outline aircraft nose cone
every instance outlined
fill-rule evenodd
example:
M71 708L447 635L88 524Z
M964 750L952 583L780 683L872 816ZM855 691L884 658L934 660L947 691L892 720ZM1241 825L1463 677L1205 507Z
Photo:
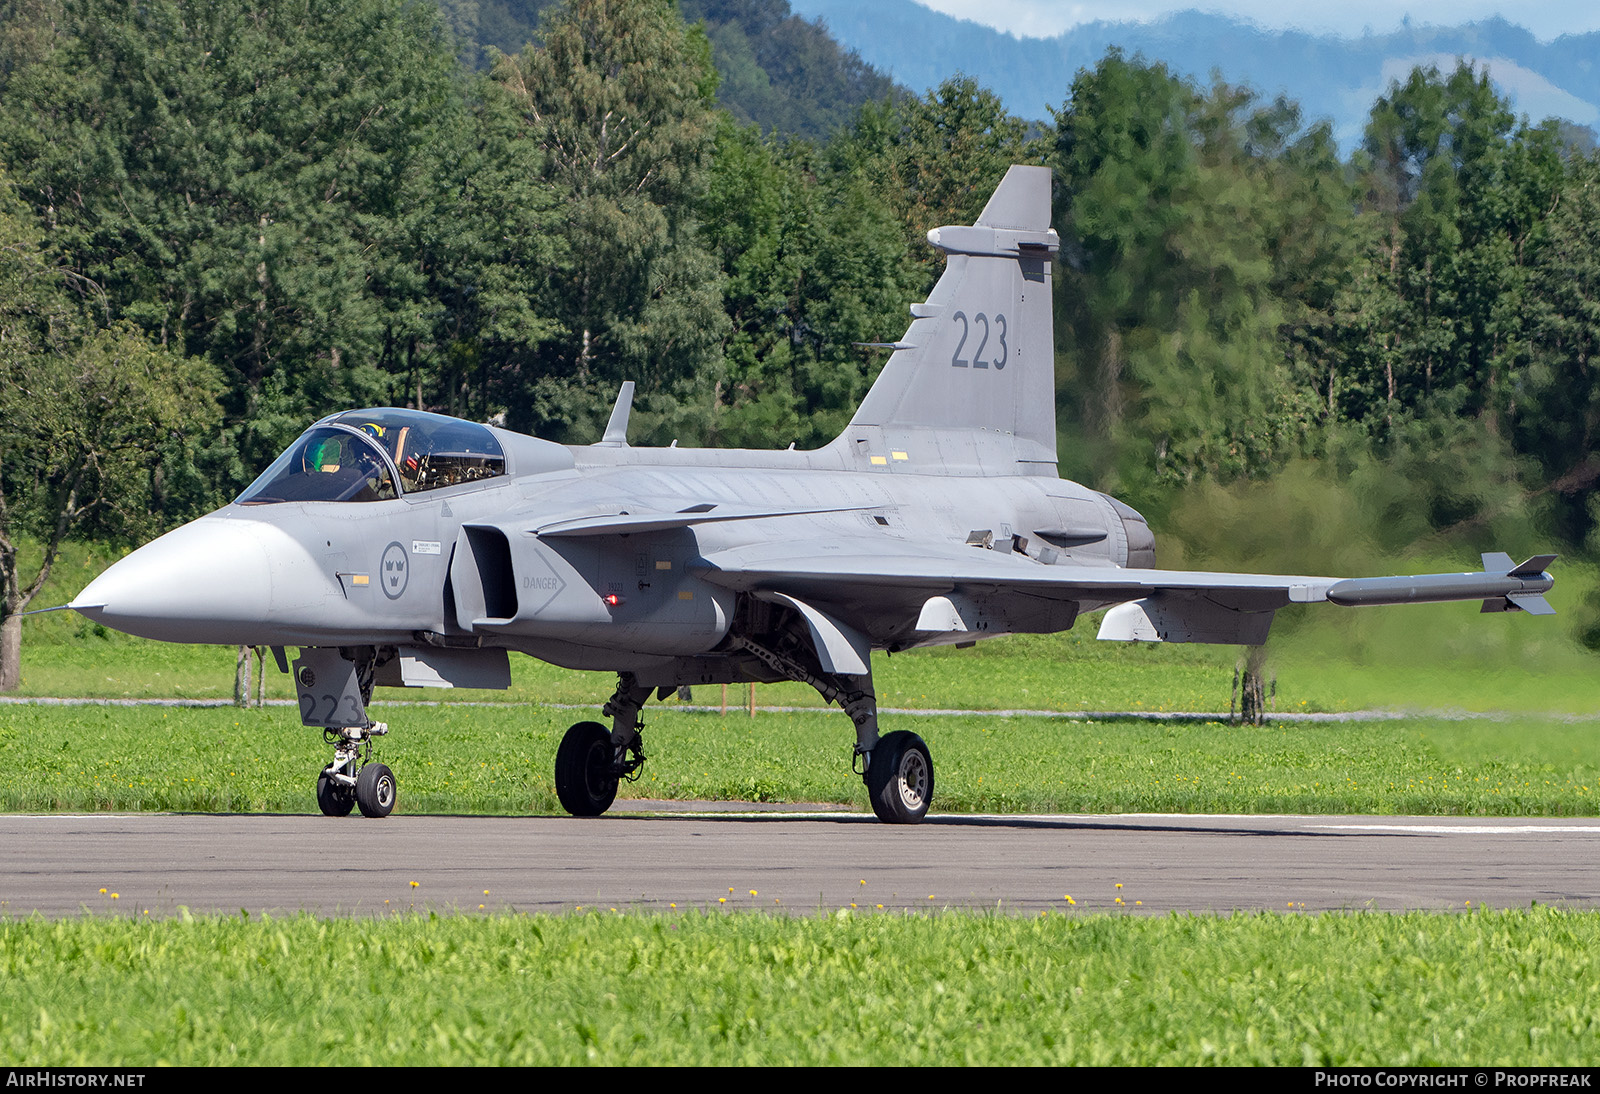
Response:
M90 619L121 631L143 637L174 642L234 644L251 641L250 633L267 619L271 602L272 564L258 523L206 516L141 547L103 572L68 605Z

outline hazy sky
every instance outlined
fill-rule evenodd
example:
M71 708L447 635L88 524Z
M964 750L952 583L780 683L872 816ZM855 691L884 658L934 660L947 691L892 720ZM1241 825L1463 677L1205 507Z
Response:
M926 7L1023 36L1051 37L1083 21L1148 21L1176 11L1195 9L1244 18L1270 29L1295 28L1359 37L1366 29L1381 34L1397 29L1407 14L1414 24L1460 25L1498 14L1543 39L1600 29L1600 4L1592 0L1337 0L1309 3L1298 0L1069 0L915 0Z

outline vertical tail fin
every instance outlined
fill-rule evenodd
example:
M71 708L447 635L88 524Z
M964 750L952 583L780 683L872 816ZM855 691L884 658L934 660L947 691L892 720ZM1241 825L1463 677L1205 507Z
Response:
M934 228L927 241L947 256L946 269L926 302L912 305L913 322L843 434L834 443L852 466L929 473L995 475L1056 474L1054 359L1051 292L1052 263L1060 242L1050 225L1051 172L1047 167L1012 165L974 225Z

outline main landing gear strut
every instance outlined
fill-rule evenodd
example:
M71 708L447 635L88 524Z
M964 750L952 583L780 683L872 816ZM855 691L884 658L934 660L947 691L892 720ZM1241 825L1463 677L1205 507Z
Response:
M886 823L911 824L920 822L928 812L934 790L934 771L929 748L917 734L901 730L879 737L876 704L870 674L852 675L813 672L797 660L747 638L738 637L738 645L787 678L810 684L829 702L838 702L855 723L857 738L854 754L875 815ZM562 805L571 815L589 817L603 814L613 803L621 780L637 780L645 759L640 734L643 724L637 715L653 689L640 685L632 673L621 673L616 691L602 710L614 723L609 733L601 723L586 720L572 725L561 740L555 763L556 790ZM661 699L675 689L665 686L656 691Z
M814 672L798 659L741 635L734 641L774 670L790 679L811 685L828 703L837 702L855 723L857 740L854 751L874 814L885 823L918 824L926 815L932 800L934 775L930 752L920 737L907 731L898 731L879 737L875 695L870 674Z
M651 688L640 686L632 673L621 673L616 691L603 708L603 714L613 719L613 729L609 732L598 722L586 721L573 724L565 734L558 749L555 767L556 788L561 805L573 816L591 817L603 814L614 801L620 781L633 781L638 778L645 760L641 735L644 725L638 713L651 692Z

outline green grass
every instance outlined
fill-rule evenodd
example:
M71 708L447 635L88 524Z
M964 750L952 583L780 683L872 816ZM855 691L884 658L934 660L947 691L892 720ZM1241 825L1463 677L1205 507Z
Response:
M1464 722L1417 718L1400 721L1272 724L1261 727L1062 718L905 715L888 722L924 735L936 759L936 810L996 812L1259 812L1514 815L1594 815L1600 783L1594 724L1545 718ZM237 709L0 705L0 745L9 760L0 771L0 811L136 810L312 812L312 779L331 754L318 731L299 726L294 708ZM623 787L622 797L838 803L865 810L864 789L849 769L853 731L842 713L701 713L661 709L648 720L645 777ZM377 752L397 773L402 813L514 814L558 812L551 771L559 737L569 723L592 714L541 707L375 706L393 728Z
M964 913L921 915L840 913L795 919L749 914L398 917L368 921L179 918L0 922L0 1063L11 1065L595 1064L972 1064L1589 1065L1600 1027L1600 914L1536 910L1451 915L1373 914L1130 917L1052 913L1036 919Z

